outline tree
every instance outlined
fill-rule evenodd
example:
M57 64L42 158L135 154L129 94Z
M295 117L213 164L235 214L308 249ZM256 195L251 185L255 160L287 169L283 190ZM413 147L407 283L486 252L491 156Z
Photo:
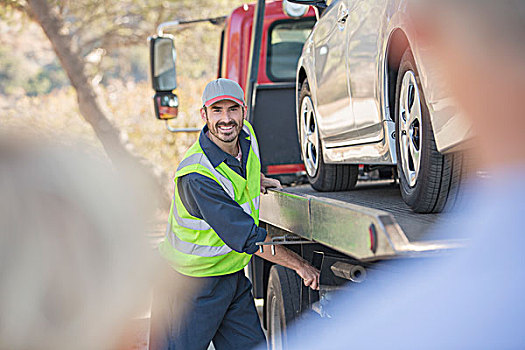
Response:
M160 205L165 208L169 199L167 191L162 188L162 176L156 176L143 160L129 152L127 145L119 138L119 130L110 122L103 109L93 83L93 77L97 72L86 59L92 52L104 45L109 49L134 44L140 41L144 44L147 34L151 29L143 26L144 21L131 9L139 9L138 4L130 0L126 6L125 2L97 1L78 1L14 0L3 0L4 8L8 7L23 12L40 25L51 44L61 64L77 94L77 99L81 115L90 124L116 169L127 174L131 171L157 184L155 190L161 199ZM151 7L142 5L139 10L158 15L152 26L162 18L162 4L156 6L157 11L149 11Z
M96 86L101 80L100 63L103 57L114 50L124 47L136 45L145 45L147 36L153 33L158 25L169 18L192 18L213 17L228 12L235 6L241 4L241 0L181 0L169 2L164 0L122 0L118 1L104 0L0 0L0 16L7 9L13 9L21 12L40 25L51 44L71 84L76 91L80 114L91 126L109 157L118 169L127 169L132 165L141 170L134 170L147 174L151 178L156 178L150 168L144 165L139 158L130 153L127 146L119 137L119 130L112 124L98 98ZM192 52L194 56L202 54L203 48L209 51L214 49L206 41L211 39L204 33L198 33L196 38L200 44L185 47L185 52ZM162 179L157 178L156 182L164 207L169 200L167 193L162 187Z

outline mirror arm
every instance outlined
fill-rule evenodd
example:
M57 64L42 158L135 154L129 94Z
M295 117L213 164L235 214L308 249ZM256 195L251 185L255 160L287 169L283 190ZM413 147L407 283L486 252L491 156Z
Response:
M166 120L166 127L169 131L174 133L181 132L199 132L203 129L201 128L175 128L170 125L168 120Z
M204 22L208 22L214 25L222 25L228 17L226 16L221 16L217 17L213 17L200 19L188 20L179 20L164 22L160 24L157 28L157 36L164 36L164 31L180 25L198 23Z
M164 35L164 31L166 28L175 27L179 25L180 23L180 21L176 20L174 21L170 21L161 23L157 28L157 34L158 36L162 36Z

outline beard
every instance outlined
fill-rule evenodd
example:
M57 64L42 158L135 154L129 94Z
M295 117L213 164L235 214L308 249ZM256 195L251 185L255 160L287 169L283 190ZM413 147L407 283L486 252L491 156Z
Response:
M206 122L209 131L212 135L218 139L223 142L228 143L236 141L238 136L240 132L243 127L243 118L241 121L240 125L236 122L232 120L228 122L218 122L214 124L210 123L208 118ZM228 128L230 129L223 129Z

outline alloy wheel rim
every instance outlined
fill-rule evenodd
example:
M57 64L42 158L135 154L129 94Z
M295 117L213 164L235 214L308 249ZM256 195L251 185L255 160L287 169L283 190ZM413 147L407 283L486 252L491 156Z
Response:
M414 187L417 181L420 169L422 138L421 132L422 124L422 112L420 94L415 75L413 71L407 71L404 76L402 82L399 100L399 109L398 113L400 158L404 176L410 187Z
M305 96L301 104L300 117L301 139L301 148L304 162L307 174L311 177L314 177L317 171L319 164L319 137L312 100L310 96Z

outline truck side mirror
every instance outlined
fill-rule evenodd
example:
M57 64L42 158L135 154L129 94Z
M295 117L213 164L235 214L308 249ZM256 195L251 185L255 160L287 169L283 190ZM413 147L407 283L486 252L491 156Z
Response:
M151 75L152 87L157 92L165 92L174 90L177 86L176 79L176 71L175 67L176 53L174 45L173 37L167 35L162 36L157 36L149 37L148 39L150 43L150 57Z
M163 36L156 36L148 38L150 45L150 56L151 76L152 86L156 93L153 98L155 109L155 114L158 119L168 120L177 117L179 104L177 95L172 92L177 87L176 78L176 70L175 66L176 54L173 38L167 34Z

